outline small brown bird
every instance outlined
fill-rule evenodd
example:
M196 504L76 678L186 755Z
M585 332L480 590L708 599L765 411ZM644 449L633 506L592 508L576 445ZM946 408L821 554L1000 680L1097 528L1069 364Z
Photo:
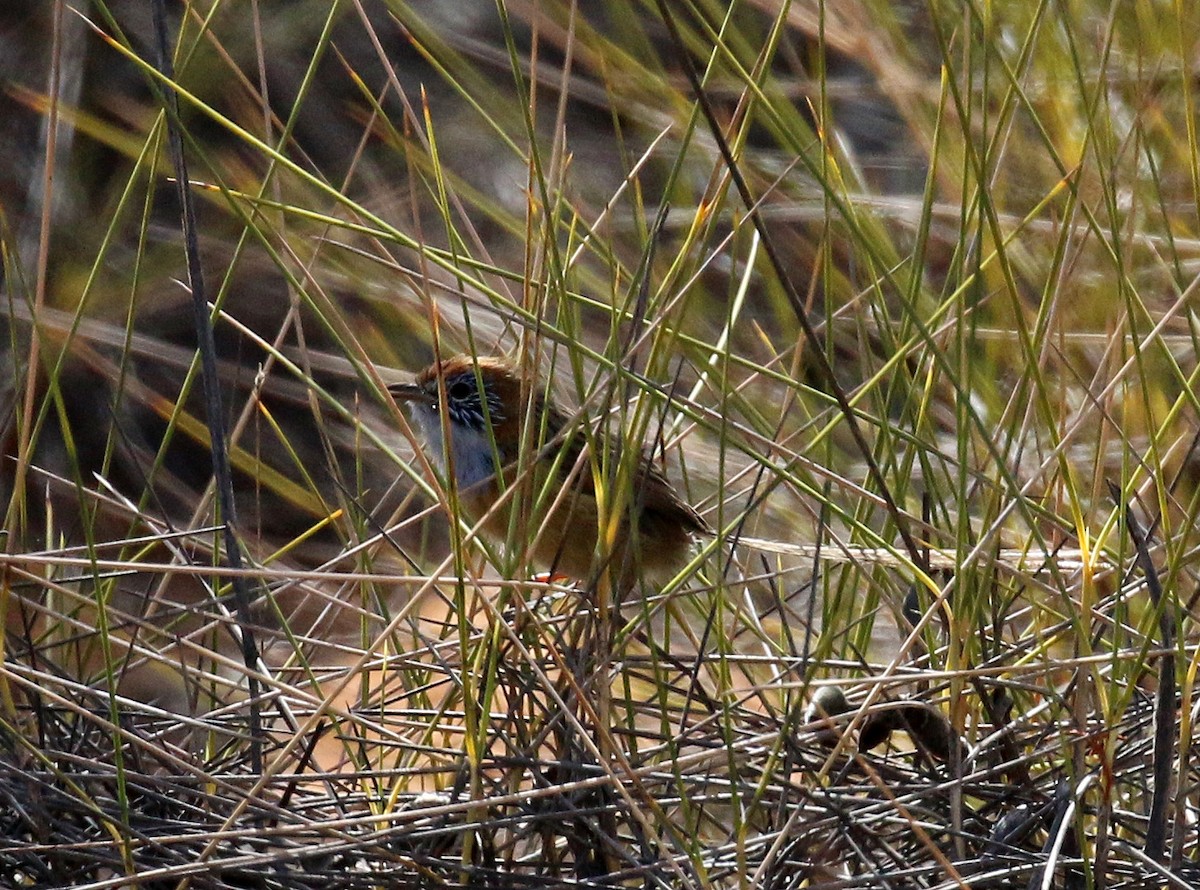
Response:
M582 430L569 428L563 413L535 386L532 393L532 412L527 414L519 371L503 358L457 355L422 370L413 383L389 386L392 397L409 403L430 459L447 478L452 470L460 504L470 522L484 520L483 531L502 540L508 535L515 498L510 496L502 508L494 509L506 486L514 484L523 424L527 416L536 427L531 443L545 442L535 458L533 492L545 491L546 513L528 519L532 561L553 572L587 582L611 566L618 589L630 590L640 578L664 581L684 564L694 536L713 533L707 523L678 494L646 454L640 454L632 491L610 548L599 549L599 515L594 477L590 465L578 466L587 440ZM449 448L443 440L443 407L450 439ZM552 472L559 484L546 486Z

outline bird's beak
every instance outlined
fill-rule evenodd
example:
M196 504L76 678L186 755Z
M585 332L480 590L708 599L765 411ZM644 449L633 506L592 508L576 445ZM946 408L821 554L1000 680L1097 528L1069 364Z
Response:
M414 383L398 383L389 385L387 389L390 395L397 401L410 402L422 402L428 404L433 404L433 398L421 387Z

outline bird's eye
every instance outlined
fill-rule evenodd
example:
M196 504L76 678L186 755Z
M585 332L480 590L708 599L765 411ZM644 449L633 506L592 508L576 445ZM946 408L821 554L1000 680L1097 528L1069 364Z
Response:
M475 394L475 390L474 381L465 379L460 377L451 383L447 390L448 397L457 401L463 401L468 399Z

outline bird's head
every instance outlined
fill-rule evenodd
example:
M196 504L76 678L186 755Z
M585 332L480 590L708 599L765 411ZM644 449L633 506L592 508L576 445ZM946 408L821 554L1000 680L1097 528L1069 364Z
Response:
M413 382L389 386L389 392L395 399L409 403L431 459L445 472L447 451L443 441L443 429L448 430L455 471L460 487L469 485L495 474L497 458L501 466L515 460L520 446L520 424L524 414L519 371L503 358L456 355L431 365L419 373ZM541 397L536 396L536 406L540 411Z

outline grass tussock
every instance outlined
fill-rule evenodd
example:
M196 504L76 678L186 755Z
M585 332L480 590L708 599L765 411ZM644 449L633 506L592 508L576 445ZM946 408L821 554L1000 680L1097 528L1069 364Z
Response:
M0 610L0 885L18 887L1079 887L1191 886L1197 880L1196 627L1198 158L1193 91L1199 13L1185 4L642 2L169 4L169 76L144 4L97 1L0 14L0 257L3 263ZM644 449L713 528L674 579L622 592L596 578L547 581L529 556L553 494L521 482L507 535L482 535L463 517L385 389L442 354L506 354L587 439L602 521L619 524ZM526 464L548 443L542 429L524 443Z

